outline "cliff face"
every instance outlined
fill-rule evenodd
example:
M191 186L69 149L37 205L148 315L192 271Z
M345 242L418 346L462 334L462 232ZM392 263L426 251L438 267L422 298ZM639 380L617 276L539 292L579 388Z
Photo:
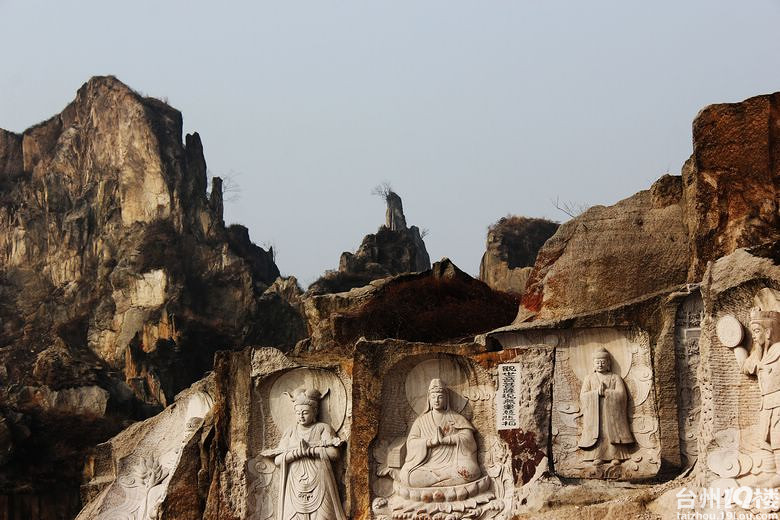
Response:
M280 274L271 254L251 243L245 228L224 226L219 181L207 199L206 165L199 134L187 135L183 143L181 113L154 98L143 98L113 77L95 77L85 84L62 113L17 135L0 129L0 367L4 387L1 398L6 417L57 411L51 392L88 388L101 388L103 399L98 415L113 414L118 422L169 404L173 396L209 370L216 350L251 343L293 345L305 329L300 314L277 293L262 294ZM0 447L12 453L24 447L23 419L15 418L9 445ZM39 475L35 484L41 486L59 475ZM48 453L47 466L55 467L58 453ZM26 478L17 475L15 482L21 486Z
M730 253L739 248L774 240L780 237L780 118L780 92L769 95L756 96L739 103L711 105L700 111L693 124L693 154L682 170L686 208L686 221L691 247L689 279L694 280L702 276L708 262Z
M625 303L641 295L659 291L673 284L701 281L708 263L741 248L775 241L780 235L780 93L749 98L741 103L712 105L702 110L693 123L693 154L683 167L681 176L664 176L648 191L639 193L610 207L596 206L561 226L557 233L544 245L530 274L517 320L550 319L602 309Z

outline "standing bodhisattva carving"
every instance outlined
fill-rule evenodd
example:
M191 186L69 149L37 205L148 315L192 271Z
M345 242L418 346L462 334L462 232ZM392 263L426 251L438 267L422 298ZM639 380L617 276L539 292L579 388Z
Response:
M339 457L338 447L342 442L329 424L317 421L320 400L324 397L317 389L298 388L292 395L288 394L294 407L297 424L293 425L284 433L274 454L274 462L280 469L279 494L276 520L346 520L331 463Z
M586 451L585 460L597 465L610 461L614 466L630 458L629 446L635 442L631 432L627 415L628 393L624 382L620 375L611 372L610 354L606 349L600 348L593 354L593 372L585 377L580 394L580 403L583 415L583 427L578 446Z

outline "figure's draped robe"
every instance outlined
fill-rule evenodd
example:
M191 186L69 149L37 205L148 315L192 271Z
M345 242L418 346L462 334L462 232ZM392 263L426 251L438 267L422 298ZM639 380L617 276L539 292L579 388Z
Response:
M427 448L427 441L437 439L437 426L433 418L433 411L429 411L421 415L414 421L406 442L407 453L405 462L400 472L400 480L402 484L412 487L436 487L462 484L474 481L482 477L477 458L477 446L473 432L474 428L466 418L455 412L447 410L443 412L441 422L442 436L450 436L455 442L454 444L442 445Z
M629 426L627 416L627 403L628 395L625 384L619 375L612 373L600 374L595 372L588 375L583 382L580 397L580 401L583 414L583 430L578 446L587 450L585 460L625 460L631 457L627 447L635 441ZM599 388L602 382L605 383L604 397L599 396Z
M306 457L287 463L282 456L280 467L280 493L278 503L278 520L346 520L342 507L330 460L322 449L318 449L319 455L313 458ZM300 447L302 439L312 446L326 442L336 436L332 428L326 423L315 423L308 432L300 435L296 426L289 429L280 440L279 447L286 451Z

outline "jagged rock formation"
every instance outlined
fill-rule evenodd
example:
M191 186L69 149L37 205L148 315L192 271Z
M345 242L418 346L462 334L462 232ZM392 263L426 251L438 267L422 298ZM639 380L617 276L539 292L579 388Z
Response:
M479 296L488 287L469 278L446 260L436 264L430 272L400 275L343 293L302 297L312 337L291 354L265 348L219 353L213 381L214 412L194 424L200 435L185 433L187 454L177 458L166 472L145 457L160 450L135 442L132 428L109 444L133 446L116 459L118 468L141 467L133 475L152 475L151 485L160 519L261 519L308 510L309 502L325 493L351 518L362 520L417 517L458 520L638 518L657 519L686 515L717 518L729 510L736 518L779 510L780 505L754 499L780 490L777 442L780 429L769 420L776 415L780 338L780 239L757 195L766 192L774 205L775 162L755 171L745 167L733 193L717 182L736 172L705 169L708 162L695 152L682 177L665 175L648 189L610 207L594 207L559 228L538 253L517 322L471 339L457 337L469 314L487 305ZM769 160L759 151L776 149L772 96L748 100L744 106L711 107L699 115L726 113L713 127L722 151L706 151L725 165L748 149L757 151L750 161ZM291 468L324 467L314 478L303 476L310 490L285 500ZM302 437L309 426L332 433L330 443L310 445ZM106 476L102 489L117 489L127 472L86 473ZM152 428L176 413L174 407L137 429ZM274 291L295 302L297 291L279 282ZM300 387L319 390L297 399L291 394ZM470 289L447 301L451 287ZM301 409L318 422L306 425ZM720 256L738 244L752 245ZM773 122L759 132L760 122ZM288 438L301 440L289 448Z
M366 235L356 253L342 252L337 271L328 272L309 287L307 294L320 294L341 292L366 285L374 280L403 273L424 271L431 268L430 260L419 229L415 226L407 227L400 196L391 191L386 191L385 198L387 205L385 225L379 228L376 234Z
M297 310L276 293L263 294L279 275L272 255L251 243L244 227L223 225L220 181L215 178L207 198L206 162L198 133L182 137L182 114L161 101L142 97L113 77L95 77L85 84L62 113L17 135L0 129L0 363L3 387L0 402L11 433L0 449L10 454L0 472L4 477L1 493L26 493L33 497L49 489L73 490L80 470L82 449L117 431L128 418L139 418L170 403L173 396L211 368L215 350L253 343L291 346L304 335L305 326ZM72 424L79 425L55 440L52 433Z
M539 250L550 237L555 233L559 226L557 223L545 219L514 216L508 216L500 219L488 228L486 250L481 260L479 278L495 290L522 294Z
M431 269L420 273L406 274L374 281L366 286L339 293L307 296L302 302L311 337L295 348L299 351L350 348L360 336L374 340L393 338L411 341L439 341L469 338L476 334L511 322L516 310L517 299L509 294L498 292L460 270L447 258L435 263Z

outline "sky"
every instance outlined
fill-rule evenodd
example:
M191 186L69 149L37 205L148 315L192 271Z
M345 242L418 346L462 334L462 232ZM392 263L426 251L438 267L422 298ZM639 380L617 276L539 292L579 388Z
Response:
M90 76L112 74L141 93L165 99L183 114L185 133L200 132L210 174L225 177L238 189L226 194L225 221L246 225L255 244L274 247L282 275L295 275L305 288L327 269L336 269L341 251L353 251L384 222L384 201L370 192L385 181L402 197L408 223L429 231L424 242L433 261L447 256L466 272L477 275L489 224L508 214L567 220L554 201L576 207L614 203L648 187L664 173L677 174L691 152L691 123L700 109L712 103L731 102L780 90L780 0L593 1L453 0L315 0L205 2L190 0L115 2L102 0L0 0L0 32L6 45L0 70L0 127L18 132L61 111Z

